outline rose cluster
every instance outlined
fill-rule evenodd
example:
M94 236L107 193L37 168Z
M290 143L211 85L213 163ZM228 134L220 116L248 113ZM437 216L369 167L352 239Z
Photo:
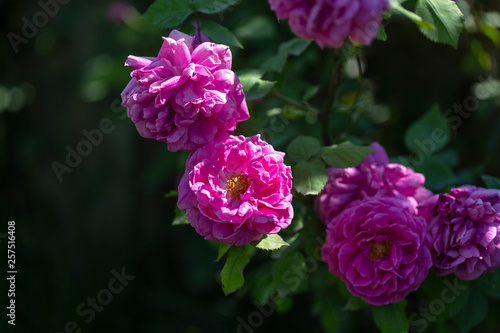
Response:
M192 152L186 161L186 169L179 186L178 208L185 209L188 222L207 240L218 241L239 246L258 240L265 234L273 234L288 226L293 218L292 197L291 191L292 181L291 169L283 163L284 153L278 152L258 135L249 138L232 135L238 122L250 119L243 90L238 78L231 69L232 57L229 47L209 42L203 34L201 40L174 30L164 41L157 57L145 57L129 56L125 64L133 68L131 80L122 93L123 106L127 107L127 114L135 124L140 135L146 138L153 138L166 143L171 151L183 150Z
M130 81L122 93L122 103L141 136L165 142L170 151L190 151L185 172L179 184L178 207L186 211L187 220L204 239L240 246L259 240L265 235L277 233L290 225L293 217L291 167L284 165L284 153L276 151L258 135L247 137L233 135L238 122L250 119L241 82L231 69L232 57L229 47L208 41L204 35L201 40L174 30L164 41L156 57L129 56L125 64L133 68ZM328 171L328 181L315 200L314 207L326 227L327 234L321 255L332 273L342 279L351 293L377 305L398 302L420 286L432 267L440 275L453 274L462 279L471 280L500 267L500 191L468 186L451 189L450 193L434 194L424 187L425 177L406 166L390 162L384 147L373 142L374 152L357 166L343 169L331 167ZM321 46L340 47L348 35L355 42L368 44L373 40L384 10L388 8L388 0L354 0L350 1L328 0L268 0L279 18L287 18L293 31L301 37L313 39Z
M452 189L450 193L434 195L424 187L425 177L402 165L390 163L384 149L375 142L372 146L376 150L365 161L356 167L343 169L330 168L328 182L315 200L315 207L327 228L327 236L322 251L323 260L327 263L331 272L343 280L352 294L361 297L369 303L379 305L398 302L422 283L431 267L440 275L455 273L457 277L466 280L476 279L482 274L500 267L500 191L467 186Z
M433 194L424 188L425 177L400 164L390 163L385 151L377 142L370 146L376 150L364 162L355 167L343 169L333 168L328 169L329 178L324 190L316 197L315 208L327 227L327 235L325 244L322 249L323 260L327 263L331 272L345 281L350 292L370 303L379 305L401 301L409 292L416 290L424 280L432 264L430 248L426 235L427 229L425 218L418 216L417 204Z

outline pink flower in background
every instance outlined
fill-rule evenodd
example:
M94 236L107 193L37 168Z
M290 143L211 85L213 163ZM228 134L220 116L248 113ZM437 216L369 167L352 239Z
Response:
M398 302L412 291L416 290L425 279L432 264L432 259L426 237L427 226L424 219L416 215L416 210L412 203L404 198L399 199L376 196L355 201L349 205L328 225L326 241L322 249L323 260L328 264L330 272L343 280L351 293L362 298L368 303L379 305Z
M292 197L291 191L292 185L291 169L283 163L284 153L275 151L273 147L260 139L259 135L248 138L241 136L228 136L210 143L192 153L186 163L186 169L179 186L178 208L185 209L188 222L207 240L218 241L239 246L258 240L265 234L273 234L288 226L293 218Z
M196 29L193 36L194 37L193 44L194 46L207 42L211 42L211 40L198 28L196 28ZM192 23L197 26L197 24L196 22Z
M355 200L373 196L402 197L409 200L415 207L422 201L430 197L432 193L423 187L426 178L421 173L415 173L412 169L396 163L390 163L384 148L375 142L369 145L376 150L371 154L358 166L349 168L341 169L332 167L328 169L328 180L324 188L315 200L315 209L324 223L327 224L333 219L343 210L346 205Z
M228 46L207 42L194 46L194 38L174 30L164 42L156 58L129 56L125 65L133 67L132 79L122 93L122 105L127 107L127 114L135 124L138 131L144 138L153 138L167 143L170 151L180 150L193 151L222 135L235 129L238 122L249 119L249 115L242 87L237 77L231 69L232 57Z
M335 48L340 48L348 36L352 41L367 45L371 44L377 33L382 17L384 11L389 8L389 4L388 0L268 0L272 10L276 12L278 19L288 19L290 27L295 34L303 38L315 40L321 48L327 46Z
M371 153L371 154L367 156L363 162L359 165L364 165L369 166L375 164L384 165L389 164L389 158L386 151L385 150L378 142L371 142L370 147L375 150Z
M360 170L360 168L351 168L341 169L332 167L328 169L328 180L323 189L315 199L314 206L316 211L325 225L326 225L337 215L343 210L346 205L358 198L358 195L367 182L367 173Z
M449 194L441 194L433 196L419 205L419 214L427 220L430 240L432 244L433 267L439 275L454 274L459 278L465 280L472 280L478 278L481 274L492 271L500 267L500 190L479 188L474 186L463 186L451 190Z
M112 2L112 3L108 5L107 13L107 18L112 22L116 24L120 24L127 21L131 18L140 16L137 10L132 5L125 1Z

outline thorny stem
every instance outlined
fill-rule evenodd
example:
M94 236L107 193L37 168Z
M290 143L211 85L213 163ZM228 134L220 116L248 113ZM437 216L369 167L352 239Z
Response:
M332 144L330 135L329 134L330 130L329 121L330 114L335 100L335 96L339 85L342 68L341 55L340 51L337 50L335 54L334 61L334 71L330 83L328 90L328 94L323 108L319 114L319 120L321 124L321 128L323 140L324 145L330 145Z

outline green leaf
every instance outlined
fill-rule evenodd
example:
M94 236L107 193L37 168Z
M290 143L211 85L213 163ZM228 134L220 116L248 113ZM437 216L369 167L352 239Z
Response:
M467 288L459 293L459 295L455 298L450 303L448 307L448 313L451 317L455 316L463 309L467 302L470 288Z
M284 246L289 246L289 244L285 242L282 238L282 237L277 234L268 234L270 235L265 235L262 239L258 241L255 245L258 249L271 251L279 249Z
M454 1L432 0L418 0L416 9L416 13L422 17L424 21L433 25L436 29L430 29L420 26L419 29L426 37L435 42L447 44L457 48L459 36L464 26L464 17L457 5Z
M250 286L251 298L252 298L261 304L265 303L271 299L274 293L276 295L276 288L274 287L274 283L273 276L270 269L261 266L261 268L257 271L255 275L258 279L251 279L252 284Z
M353 296L351 295L348 300L344 308L345 310L350 311L356 311L367 306L367 304L362 298Z
M312 86L307 89L303 96L303 100L306 102L310 100L312 98L319 92L320 88L320 86Z
M207 14L215 14L221 12L225 10L231 6L236 4L242 0L194 0L193 3L194 8L198 11ZM188 2L191 0L184 0L184 2Z
M345 142L339 145L335 145L328 147L323 147L321 150L321 157L327 164L327 165L339 168L345 168L355 166L359 164L369 155L375 150L370 147L366 147L354 145L349 142Z
M232 247L229 253L224 266L221 272L221 279L223 292L227 295L236 291L242 287L244 283L244 278L243 271L245 267L250 261L249 256L245 249L241 247Z
M408 332L409 326L408 319L405 314L406 300L404 300L396 304L391 304L380 306L373 307L373 314L374 320L378 328L384 333L397 333Z
M181 210L176 207L175 212L175 217L172 223L173 226L180 225L184 225L189 224L189 223L186 217L186 211L182 210Z
M289 312L293 306L293 297L286 295L281 297L278 293L277 293L273 299L274 303L276 306L276 312L280 314L284 314Z
M460 161L459 156L456 150L452 148L448 148L436 154L437 157L442 161L446 163L452 168L456 168L459 164Z
M451 275L444 277L436 275L434 272L430 272L420 289L425 295L427 302L425 309L429 310L437 322L444 322L457 315L464 307L467 302L471 284L467 281L460 280L454 276L450 279ZM413 321L413 317L410 317L410 321L414 323L418 321ZM419 315L423 315L421 311Z
M276 287L282 296L286 295L293 292L298 292L303 285L306 278L305 271L305 262L303 256L298 252L288 251L285 255L276 261L272 269L273 277Z
M324 308L321 314L320 320L323 327L326 333L334 333L339 331L339 321L338 316L333 306L329 306L325 308Z
M269 18L272 16L258 15L254 16L250 15L240 22L234 32L238 36L246 40L259 41L273 39L276 35L276 28L275 19Z
M382 25L380 25L376 35L375 38L378 40L383 41L387 41L387 35L385 29L386 28Z
M324 187L328 179L326 166L319 158L315 158L308 162L300 162L296 164L293 168L293 180L294 188L300 193L304 195L317 195Z
M488 305L486 297L481 293L477 291L473 291L469 293L467 303L457 316L453 318L459 329L460 333L466 333L479 324L486 318L488 311Z
M489 297L500 301L500 269L498 269L493 272L487 274L483 274L478 280L479 286L484 293Z
M420 118L410 126L405 135L405 142L406 146L409 150L422 153L427 156L444 148L450 140L450 130L446 119L441 112L439 105L435 104Z
M271 89L272 89L276 82L263 80L261 79L263 72L256 70L249 70L245 71L241 71L237 73L239 79L243 87L244 92L246 96L246 100L249 101L261 98L268 94Z
M487 175L481 175L481 177L487 188L492 189L500 189L500 179Z
M282 43L279 48L278 52L271 65L271 69L279 73L281 73L288 59L289 55L297 56L303 53L311 43L313 41L299 38L293 38L292 40Z
M171 190L171 191L166 194L165 193L165 198L173 198L173 197L177 198L178 196L178 191L174 190Z
M422 155L422 160L416 160L414 165L410 164L410 166L414 168L414 170L425 175L426 179L425 186L432 191L439 191L443 189L451 184L455 178L455 176L449 165L445 162L438 158L434 156L426 156Z
M415 13L408 10L401 5L402 4L400 3L404 1L393 0L389 0L390 2L391 11L395 14L405 17L409 19L418 25L421 26L426 29L435 29L435 27L431 24L427 22L421 17Z
M230 244L226 244L222 242L219 242L218 249L218 258L217 256L216 262L220 261L220 260L228 251L231 247L231 245Z
M286 152L288 158L295 162L300 162L309 160L312 157L317 153L318 153L321 147L320 142L316 138L307 136L299 136L293 140L288 146Z
M235 46L243 49L242 45L231 31L224 27L212 21L206 21L201 24L201 31L210 39L214 42L217 43L231 46Z
M180 26L194 11L193 8L188 0L156 0L147 10L144 14L144 17L150 21L154 25L160 28L168 29Z
M180 26L191 14L197 11L207 14L213 14L221 12L225 10L229 7L239 2L241 0L156 0L148 9L143 16L157 27L167 29Z
M250 284L249 288L251 293L250 297L256 301L261 304L265 303L271 300L273 294L276 294L276 290L271 270L266 267L262 266L252 275L258 278L249 279Z
M290 230L295 233L296 232L301 230L304 226L304 218L302 214L295 213L290 226L289 230ZM298 234L297 232L296 235L300 236L299 232ZM293 241L289 240L290 243L293 243L291 242ZM299 209L294 208L297 210Z

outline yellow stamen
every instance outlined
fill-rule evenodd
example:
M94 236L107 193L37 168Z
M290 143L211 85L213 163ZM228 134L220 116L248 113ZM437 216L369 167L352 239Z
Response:
M233 173L233 174L230 179L227 180L227 193L234 199L240 199L241 194L243 194L246 192L250 185L250 180L247 175Z
M372 247L369 255L369 259L372 261L376 261L376 260L384 257L389 254L390 254L391 246L392 243L390 239L386 238L381 244L374 241L371 242Z

